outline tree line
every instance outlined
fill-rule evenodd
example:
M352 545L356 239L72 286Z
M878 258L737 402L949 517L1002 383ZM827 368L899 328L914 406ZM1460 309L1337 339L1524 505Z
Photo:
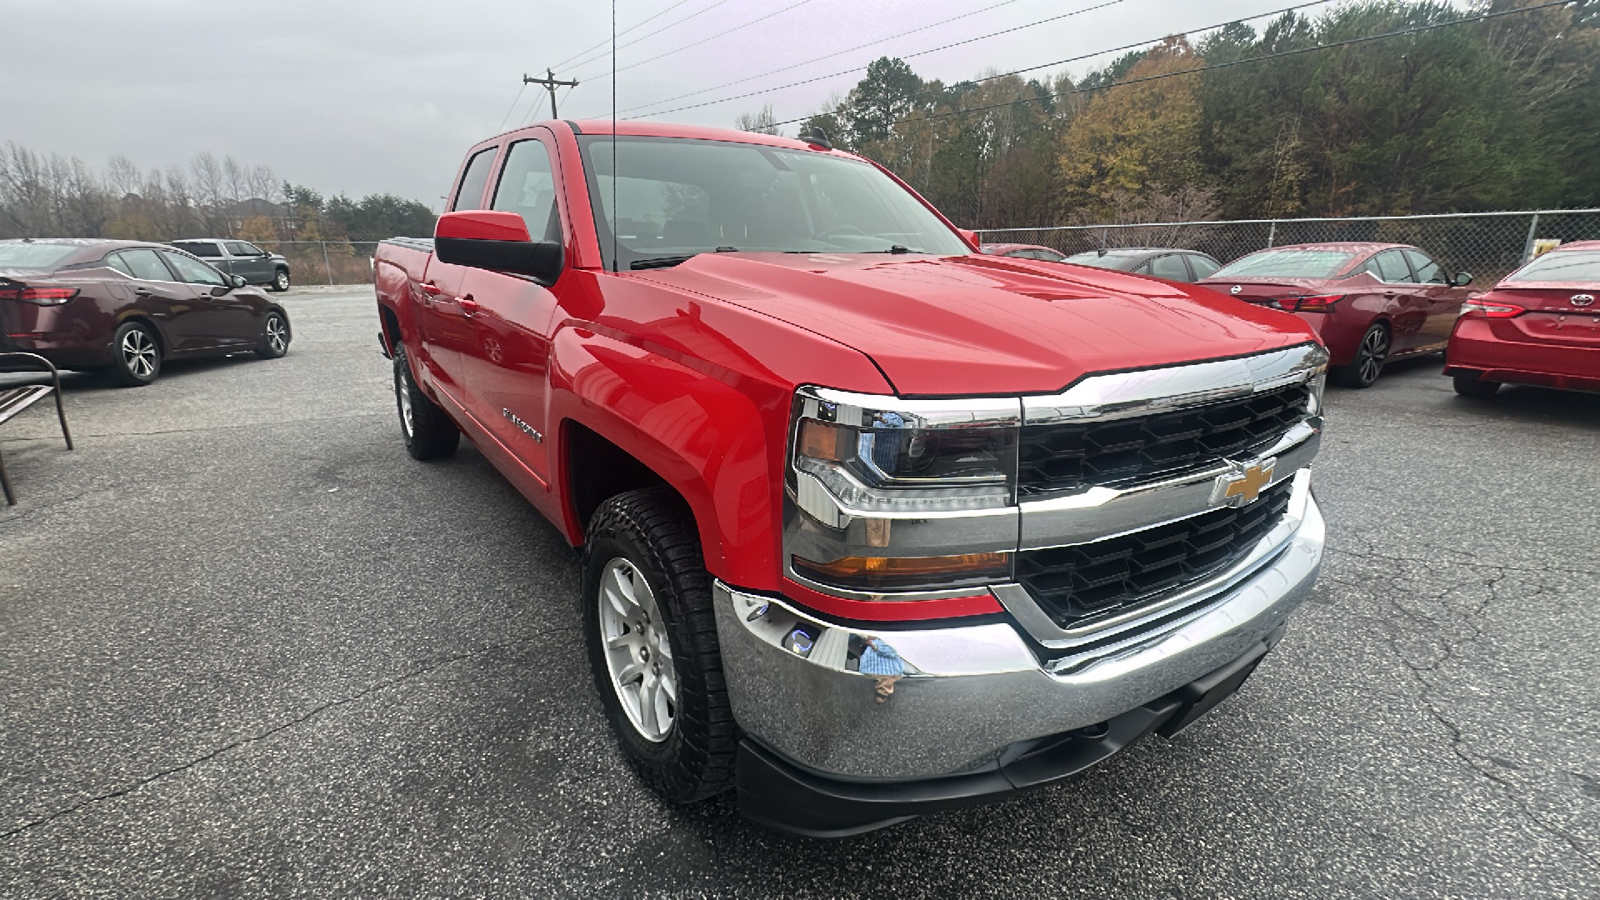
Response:
M879 161L964 226L986 228L1203 219L1423 214L1524 208L1600 206L1600 21L1600 0L1534 9L1546 0L1481 0L1467 4L1360 0L1315 15L1285 14L1260 30L1235 22L1193 41L1177 36L1122 57L1076 81L1064 74L1044 80L995 73L950 85L920 78L903 60L885 57L873 62L858 85L807 119L799 132L821 130L833 143ZM745 130L777 132L770 107L735 120ZM1468 24L1444 25L1474 13L1519 12ZM1335 46L1392 32L1410 33Z
M76 157L41 153L9 141L0 148L0 237L86 237L162 241L201 236L237 238L272 247L288 241L375 241L398 235L432 235L435 217L426 204L384 193L353 200L342 193L326 196L310 188L278 179L271 169L201 152L186 164L143 170L122 154L114 155L98 172Z

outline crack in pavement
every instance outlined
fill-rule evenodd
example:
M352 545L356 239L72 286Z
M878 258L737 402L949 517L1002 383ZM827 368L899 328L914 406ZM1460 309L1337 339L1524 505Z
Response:
M1525 796L1525 787L1502 774L1468 747L1462 726L1443 712L1434 697L1439 687L1430 679L1459 649L1487 637L1482 620L1492 606L1503 600L1502 585L1514 571L1540 575L1554 570L1536 570L1482 562L1454 562L1442 567L1439 561L1329 548L1329 553L1361 561L1390 563L1393 570L1364 581L1350 581L1325 572L1323 578L1342 588L1346 588L1394 611L1410 624L1427 628L1438 642L1438 651L1421 660L1405 648L1392 626L1395 620L1378 615L1361 615L1373 623L1383 640L1420 689L1417 698L1427 712L1449 735L1451 753L1473 772L1495 784L1533 826L1566 844L1575 853L1600 868L1600 855L1583 839L1539 813ZM1413 609L1400 601L1403 596L1437 604L1445 603L1469 586L1483 586L1484 597L1456 615L1435 616L1422 609ZM1458 567L1487 571L1487 580L1480 574L1426 591L1402 584L1413 578L1407 566L1418 566L1431 576L1425 583L1436 584L1448 577L1447 570ZM1517 595L1525 599L1553 593L1553 589L1541 580L1529 579L1535 583ZM1454 627L1464 627L1471 634L1452 636L1445 632Z
M254 735L239 739L184 763L160 771L119 789L85 799L68 807L0 833L0 840L8 839L27 831L47 824L97 803L122 797L169 776L183 772L238 748L261 741L310 721L326 711L362 700L375 694L455 663L564 632L576 630L579 626L566 626L541 631L523 638L483 646L471 651L440 658L395 677L370 686L352 695L323 703L302 715Z

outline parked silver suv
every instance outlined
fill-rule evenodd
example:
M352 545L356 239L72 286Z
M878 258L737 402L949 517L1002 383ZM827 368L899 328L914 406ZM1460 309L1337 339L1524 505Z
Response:
M171 245L199 257L225 274L241 276L249 284L265 285L268 290L280 292L287 290L291 283L291 269L284 256L266 251L249 242L227 239L202 238L173 241Z

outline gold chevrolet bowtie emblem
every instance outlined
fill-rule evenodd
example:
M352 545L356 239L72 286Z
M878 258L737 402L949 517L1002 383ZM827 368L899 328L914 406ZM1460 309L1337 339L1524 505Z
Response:
M1275 460L1269 460L1243 468L1242 472L1228 473L1218 478L1216 500L1230 506L1245 506L1256 501L1262 489L1270 485L1275 465Z

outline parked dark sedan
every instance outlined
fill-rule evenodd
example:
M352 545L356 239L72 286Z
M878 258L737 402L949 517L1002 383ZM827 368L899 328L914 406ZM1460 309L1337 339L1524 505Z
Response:
M1468 293L1469 273L1449 273L1417 247L1386 243L1352 242L1290 245L1262 250L1234 261L1200 284L1245 301L1293 312L1312 326L1331 352L1329 379L1344 386L1362 388L1372 385L1389 359L1443 350Z
M1205 253L1177 248L1127 247L1080 253L1068 257L1065 262L1152 276L1178 282L1193 283L1212 274L1221 267L1221 263Z
M64 369L104 369L114 380L127 385L143 385L155 380L165 359L250 352L267 359L285 355L292 335L285 310L236 276L226 276L191 255L160 244L92 239L24 239L0 241L0 349L38 353Z
M171 245L200 258L225 274L241 276L249 284L266 286L269 291L287 291L291 283L291 269L285 256L266 251L247 241L203 238L173 241Z

